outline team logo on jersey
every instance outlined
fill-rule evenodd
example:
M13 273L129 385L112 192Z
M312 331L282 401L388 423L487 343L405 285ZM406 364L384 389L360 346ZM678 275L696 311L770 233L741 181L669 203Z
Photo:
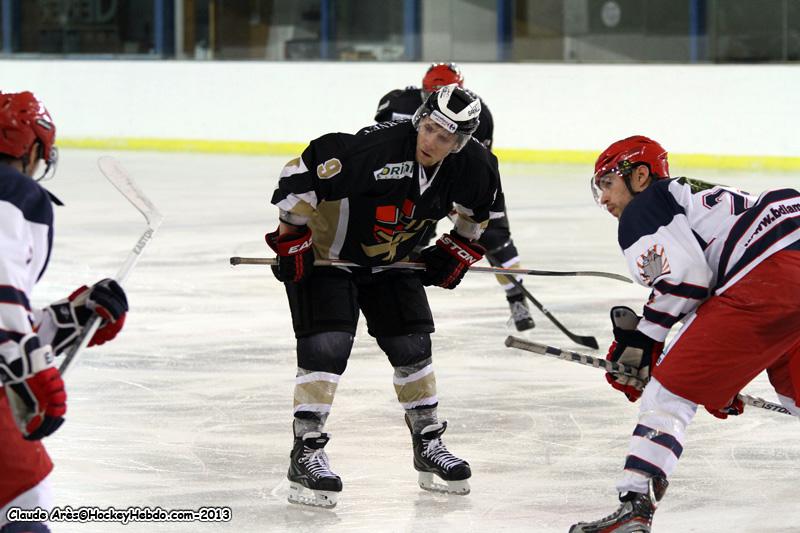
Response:
M639 275L645 284L650 285L659 277L671 272L670 266L664 250L664 247L656 243L637 259L637 264L639 271Z
M415 204L406 198L401 209L393 205L376 207L375 216L375 222L372 233L376 243L368 245L362 243L362 251L369 257L378 257L387 262L394 261L397 255L398 246L413 237L426 228L431 219L419 220L414 219Z
M414 174L414 161L406 161L405 162L395 163L388 163L382 168L374 171L373 173L376 180L399 179L407 177L412 177Z

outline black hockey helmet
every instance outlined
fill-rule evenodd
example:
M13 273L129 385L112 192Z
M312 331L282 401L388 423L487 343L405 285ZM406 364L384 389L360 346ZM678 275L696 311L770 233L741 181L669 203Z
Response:
M413 126L418 129L421 121L424 117L429 117L437 124L449 132L457 134L459 139L453 152L459 152L466 144L479 125L479 117L481 110L481 104L479 99L456 84L451 84L443 87L429 96L426 100L416 111L412 119Z

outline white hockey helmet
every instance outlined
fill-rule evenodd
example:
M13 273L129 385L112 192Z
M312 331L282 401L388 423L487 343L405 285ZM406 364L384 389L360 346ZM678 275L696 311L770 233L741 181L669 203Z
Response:
M449 132L458 135L458 142L452 152L458 152L464 147L478 127L481 104L479 99L455 84L451 84L443 87L429 96L426 100L416 111L412 119L413 126L418 129L421 121L424 117L429 117L437 124Z

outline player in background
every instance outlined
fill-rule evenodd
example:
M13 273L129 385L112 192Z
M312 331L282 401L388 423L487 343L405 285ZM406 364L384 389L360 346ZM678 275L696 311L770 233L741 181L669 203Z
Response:
M294 394L294 441L288 474L291 502L333 507L343 486L340 477L332 471L324 448L331 437L324 430L340 377L344 373L354 340L359 311L364 313L369 331L392 365L394 389L412 436L413 462L423 489L459 494L469 493L470 464L449 452L441 438L447 426L437 415L438 397L432 362L431 336L434 325L424 287L434 285L453 290L472 264L482 259L484 249L477 241L488 222L492 206L502 204L496 158L471 137L478 124L480 102L456 85L449 85L432 94L418 108L411 121L381 123L363 129L356 134L330 133L312 141L302 154L284 167L271 202L279 208L279 228L265 237L279 258L273 274L285 283L297 344L297 370ZM435 222L448 216L452 206L456 209L454 228L420 253L424 271L390 268L409 254ZM314 259L342 259L360 265L356 268L314 267ZM353 425L368 447L370 433L381 430L358 420Z
M736 398L741 389L765 369L783 405L800 417L800 269L800 193L792 189L770 190L757 197L732 188L681 178L670 179L667 153L660 144L644 136L633 136L611 144L597 159L591 184L596 201L619 220L618 240L633 277L641 284L653 289L640 317L628 307L615 307L611 310L614 338L606 358L636 368L639 379L607 374L608 382L634 402L641 396L639 419L632 435L622 477L616 486L622 503L618 510L604 519L572 526L570 532L649 532L654 512L683 451L686 430L700 404L718 418L741 414L744 405ZM672 326L679 321L684 322L665 350L663 344Z
M42 309L33 308L30 302L31 292L47 267L53 242L53 204L62 204L37 182L54 174L56 165L55 126L48 112L30 92L0 94L0 218L3 228L0 234L0 405L0 533L45 532L49 530L44 523L21 522L7 523L6 513L11 508L34 509L38 507L47 510L53 506L49 477L53 465L40 440L56 431L63 423L66 410L66 395L64 384L54 361L55 356L69 349L79 336L90 317L97 313L102 319L101 325L90 342L90 346L103 343L114 338L123 325L128 307L123 289L113 280L105 279L89 287L80 287L69 296Z
M421 103L433 92L446 85L454 83L463 88L464 79L458 66L453 63L434 63L428 69L422 80L422 89L415 86L391 91L381 98L374 118L378 122L393 121L410 119ZM519 254L511 237L509 223L506 209L492 209L495 213L478 242L487 249L486 258L493 266L508 268L520 268ZM524 295L521 290L504 276L497 276L498 281L505 291L511 313L511 317L518 331L528 330L535 326ZM490 151L492 147L493 135L493 117L487 106L477 95L465 89L470 94L481 101L480 123L473 136ZM435 225L422 241L421 246L427 245L436 232ZM522 276L516 276L517 281L522 284Z

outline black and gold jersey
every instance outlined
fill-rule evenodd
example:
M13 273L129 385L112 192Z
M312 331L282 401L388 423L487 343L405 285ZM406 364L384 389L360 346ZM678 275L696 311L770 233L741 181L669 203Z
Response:
M324 259L344 259L365 266L381 266L405 259L432 224L448 215L454 206L457 214L456 226L462 235L476 239L488 222L491 212L502 211L503 202L496 157L473 139L460 152L448 155L429 176L415 160L417 132L409 121L380 123L363 129L356 134L330 133L312 141L299 158L292 160L284 168L271 202L280 208L283 221L308 225L312 228L316 258Z
M410 86L404 89L399 89L391 91L382 97L379 102L374 119L378 122L391 121L397 121L411 118L423 102L421 91L420 87ZM472 136L488 148L492 149L493 133L493 118L491 113L483 100L473 93L467 90L469 94L481 100L481 112L479 116L479 126Z

